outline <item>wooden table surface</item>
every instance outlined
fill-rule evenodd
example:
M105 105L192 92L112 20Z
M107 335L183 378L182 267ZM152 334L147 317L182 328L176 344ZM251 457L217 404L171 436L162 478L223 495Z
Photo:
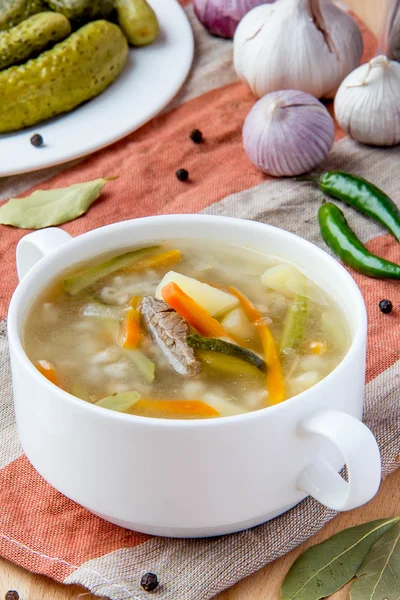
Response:
M348 527L374 519L400 514L400 468L396 473L389 477L383 484L376 498L364 507L341 515L330 523L311 540L281 559L276 561L249 578L241 582L229 590L219 595L216 600L278 600L280 586L287 571L298 555L309 545L320 542L336 532ZM59 585L44 577L33 575L0 558L0 599L4 598L6 591L10 589L15 589L19 591L21 600L75 600L86 591L75 586ZM384 0L347 0L347 4L361 16L369 27L378 34L384 10ZM348 591L345 589L331 597L332 600L348 600ZM84 596L84 600L95 600L95 596L89 594Z

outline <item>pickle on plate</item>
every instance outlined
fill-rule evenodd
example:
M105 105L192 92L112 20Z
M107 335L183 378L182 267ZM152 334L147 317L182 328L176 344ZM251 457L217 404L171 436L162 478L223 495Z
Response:
M39 13L30 17L14 27L6 31L0 32L0 70L7 68L25 61L33 56L38 54L53 44L66 38L71 33L71 27L67 18L62 15L48 11L47 12Z
M19 130L73 109L82 103L98 95L112 83L123 69L128 55L128 45L125 37L118 26L103 20L99 20L87 24L48 51L20 66L14 66L0 72L0 133Z
M0 31L6 30L17 25L32 15L47 10L44 0L0 0Z
M126 36L130 44L137 46L147 45L153 42L157 37L159 33L159 27L157 18L154 11L146 0L115 0L114 5L117 11L118 19L119 24Z
M113 10L113 0L47 0L47 3L50 8L56 12L61 13L71 21L80 23L82 24L94 20L106 18L110 15Z

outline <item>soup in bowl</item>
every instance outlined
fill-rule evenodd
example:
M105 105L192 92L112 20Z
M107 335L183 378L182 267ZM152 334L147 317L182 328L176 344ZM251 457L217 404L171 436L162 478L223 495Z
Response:
M116 524L147 533L183 537L218 535L251 527L279 515L310 495L334 510L346 510L363 504L376 493L380 480L380 455L374 436L361 421L364 396L366 332L366 313L363 299L353 279L339 263L317 247L283 230L250 221L198 215L152 217L119 223L95 230L73 239L62 230L48 229L24 236L17 248L17 269L21 281L10 303L8 326L17 427L24 452L41 475L58 490L96 514ZM338 473L346 463L350 481L344 481Z
M79 265L52 282L32 307L24 330L24 347L28 356L43 376L74 396L101 407L146 417L189 419L231 416L265 408L287 400L317 384L337 366L349 348L348 328L339 305L294 265L276 257L235 245L193 239L162 242L155 246L128 249L85 265Z

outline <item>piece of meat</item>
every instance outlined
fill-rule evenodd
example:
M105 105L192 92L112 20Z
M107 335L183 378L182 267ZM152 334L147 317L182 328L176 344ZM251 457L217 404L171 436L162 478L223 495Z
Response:
M153 340L159 347L163 355L172 368L178 373L182 375L196 375L200 370L200 366L195 356L193 351L186 343L186 338L189 328L187 323L177 312L172 309L163 301L150 296L143 298L138 308L143 317L144 323Z

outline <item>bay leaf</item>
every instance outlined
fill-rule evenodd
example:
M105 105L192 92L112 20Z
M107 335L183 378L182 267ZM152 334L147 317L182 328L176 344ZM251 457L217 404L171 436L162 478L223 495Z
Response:
M357 574L357 579L351 584L350 593L351 600L400 600L400 523L384 534L374 545L365 558Z
M374 521L350 528L336 534L327 540L306 550L294 563L286 576L281 589L281 600L319 600L332 594L342 587L355 576L365 557L375 542L399 521L400 516Z
M39 229L62 224L75 219L85 213L91 205L99 196L106 182L114 178L100 178L92 181L74 184L68 187L51 190L37 190L27 197L18 199L14 197L0 207L0 223L26 229Z

